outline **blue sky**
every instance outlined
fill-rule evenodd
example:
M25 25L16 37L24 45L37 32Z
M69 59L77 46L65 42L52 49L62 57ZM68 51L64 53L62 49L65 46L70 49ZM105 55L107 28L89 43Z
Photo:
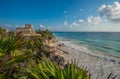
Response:
M48 29L52 31L120 31L120 4L120 0L0 0L0 25L4 26L6 28L12 28L21 27L25 24L27 23L29 24L33 24L35 29L40 29L38 28L44 29Z

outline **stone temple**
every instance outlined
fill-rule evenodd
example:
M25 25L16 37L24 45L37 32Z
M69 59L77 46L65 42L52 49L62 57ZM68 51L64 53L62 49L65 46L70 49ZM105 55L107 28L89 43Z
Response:
M32 24L24 24L26 25L22 28L16 28L15 36L16 35L19 33L23 35L24 36L40 36L40 34L36 34Z

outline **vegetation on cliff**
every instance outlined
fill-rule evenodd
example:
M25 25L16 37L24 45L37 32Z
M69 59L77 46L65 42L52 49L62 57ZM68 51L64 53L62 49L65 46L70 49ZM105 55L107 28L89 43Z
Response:
M47 50L46 43L46 39L49 43L50 40L55 39L51 32L47 31L49 30L43 31L38 31L36 32L41 34L41 36L32 36L28 38L24 37L20 34L16 35L17 36L10 35L6 35L6 33L3 28L0 28L0 36L1 34L0 41L0 79L90 79L90 75L88 71L84 68L79 68L73 64L69 64L61 66L60 65L55 63L51 60L50 59L50 53L48 48Z
M64 79L68 78L75 79L88 79L91 77L87 75L87 71L83 69L78 68L74 65L73 64L65 66L62 67L50 60L49 55L50 52L49 51L46 47L46 40L49 41L53 39L54 39L54 37L51 32L47 31L49 30L36 32L41 34L41 36L32 36L28 38L24 37L20 34L16 35L17 36L9 35L5 35L7 34L5 30L2 28L0 28L0 36L1 34L0 41L0 79Z

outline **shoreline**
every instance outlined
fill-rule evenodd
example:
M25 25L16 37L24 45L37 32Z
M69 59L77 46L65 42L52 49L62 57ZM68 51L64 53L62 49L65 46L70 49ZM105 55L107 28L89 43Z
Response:
M69 42L70 45L70 43L75 45L78 46L83 47L89 49L87 47L83 45L78 42L74 42L70 40L60 37L55 36L58 41L60 42L61 40L62 43L67 42ZM118 58L120 58L120 56L110 54L103 52L93 50L95 51L92 51L90 49L91 52L97 55L98 54L108 56ZM78 43L79 43L79 44L78 45Z
M107 55L99 53L92 52L85 47L79 45L78 47L78 45L74 45L74 44L68 41L62 40L63 41L56 39L58 40L57 44L62 44L62 46L61 47L57 47L67 52L68 54L65 55L65 59L66 57L68 62L76 60L77 63L75 64L79 67L84 66L82 67L87 67L88 71L91 71L89 72L93 75L92 76L91 75L92 79L96 79L98 77L100 79L106 78L110 73L113 73L114 75L118 75L118 78L115 79L120 79L120 58L118 57L113 56L111 55Z
M120 57L119 56L115 56L110 54L104 53L98 51L94 52L90 50L86 47L82 45L77 45L69 41L64 40L66 41L63 40L61 41L62 40L58 40L59 43L63 44L69 48L79 51L80 51L87 54L98 57L103 58L107 58L107 57L111 58L109 57L114 58L118 60L119 59L120 61ZM69 45L68 46L68 44L69 44ZM76 47L78 48L75 48ZM78 49L79 48L81 49Z

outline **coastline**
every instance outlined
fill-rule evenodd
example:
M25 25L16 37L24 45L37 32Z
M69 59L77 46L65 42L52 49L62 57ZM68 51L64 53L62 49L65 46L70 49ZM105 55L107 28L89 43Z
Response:
M92 76L91 75L92 79L96 79L98 76L98 79L103 79L107 77L110 73L114 73L112 74L117 75L117 78L115 79L120 79L120 58L115 56L105 54L92 52L88 49L86 47L82 46L79 45L79 46L72 43L70 41L62 40L57 39L57 48L61 49L67 52L67 53L68 54L64 53L64 58L65 58L67 62L75 61L77 62L75 64L79 67L86 67L88 71L91 71L89 72L93 75ZM60 44L63 46L58 46Z

